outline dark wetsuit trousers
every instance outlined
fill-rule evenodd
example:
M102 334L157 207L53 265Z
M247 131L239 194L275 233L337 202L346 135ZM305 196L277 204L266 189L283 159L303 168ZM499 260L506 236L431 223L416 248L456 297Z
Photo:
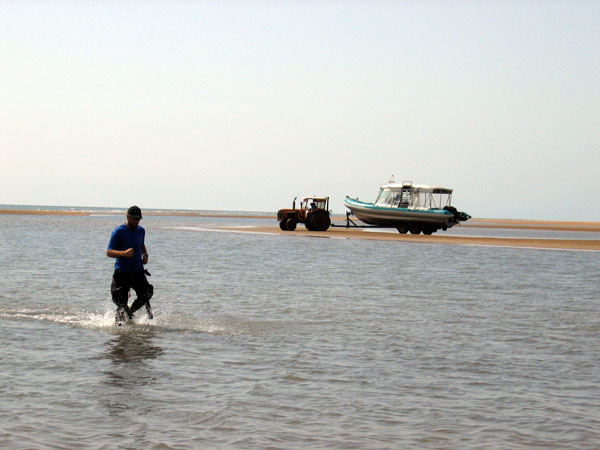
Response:
M122 272L118 270L114 272L111 287L111 293L113 302L119 307L123 307L124 309L132 314L143 306L148 303L153 294L153 286L147 280L145 273L141 272L132 274ZM127 306L128 300L128 295L131 288L136 292L137 297L130 307Z

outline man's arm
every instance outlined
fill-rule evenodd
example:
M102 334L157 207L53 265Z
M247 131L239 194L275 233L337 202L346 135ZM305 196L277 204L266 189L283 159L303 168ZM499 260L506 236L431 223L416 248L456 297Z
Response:
M119 251L121 250L117 250L107 249L106 253L107 257L116 258L126 258L133 257L134 255L134 249L132 248L128 248L130 249Z
M148 255L147 250L144 243L141 247L142 253L142 262L144 265L148 263Z

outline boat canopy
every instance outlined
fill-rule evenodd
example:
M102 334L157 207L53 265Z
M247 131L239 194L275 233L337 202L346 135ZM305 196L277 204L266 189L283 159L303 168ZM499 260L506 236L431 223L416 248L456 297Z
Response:
M395 183L389 183L381 186L379 193L375 201L375 205L380 207L397 208L417 209L421 210L438 209L442 209L446 206L451 206L452 189L437 186L419 185L408 183L399 184Z
M404 186L404 188L409 187L414 189L418 189L424 191L430 191L433 193L442 193L451 194L453 191L453 189L438 186L434 186L414 184L408 184L391 183L387 184L381 185L381 189L385 189L394 190L400 191Z

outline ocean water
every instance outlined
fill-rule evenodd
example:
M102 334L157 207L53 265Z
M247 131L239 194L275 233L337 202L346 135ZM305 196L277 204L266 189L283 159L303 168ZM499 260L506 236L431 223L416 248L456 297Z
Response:
M150 322L140 311L134 323L117 329L109 290L113 261L104 255L111 229L124 221L120 215L100 214L89 216L0 216L0 448L341 448L345 449L454 448L553 448L594 449L600 447L600 252L586 252L403 243L224 232L219 227L273 224L274 220L147 216L141 223L146 228L155 318Z

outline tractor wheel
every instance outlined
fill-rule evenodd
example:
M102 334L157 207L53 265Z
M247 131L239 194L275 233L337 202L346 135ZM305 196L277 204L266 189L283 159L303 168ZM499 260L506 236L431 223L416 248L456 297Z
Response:
M399 226L401 227L397 227L398 232L402 234L406 234L408 231L408 227L404 226Z
M283 218L279 223L279 226L282 231L286 231L287 229L286 222Z
M331 221L329 215L326 211L319 211L311 215L310 222L310 227L315 231L325 231L331 226Z
M286 229L289 231L294 231L296 228L297 222L292 218L288 218L286 222Z

